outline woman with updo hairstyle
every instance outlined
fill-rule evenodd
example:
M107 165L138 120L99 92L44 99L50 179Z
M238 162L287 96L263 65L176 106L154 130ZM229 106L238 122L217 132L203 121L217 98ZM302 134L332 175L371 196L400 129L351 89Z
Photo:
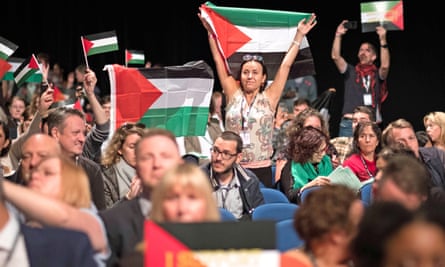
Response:
M102 156L101 163L101 167L104 174L105 199L107 208L109 208L119 201L125 198L130 191L131 186L136 182L132 179L136 176L136 169L135 171L136 162L135 147L138 140L140 139L144 132L145 125L140 123L125 123L115 131Z

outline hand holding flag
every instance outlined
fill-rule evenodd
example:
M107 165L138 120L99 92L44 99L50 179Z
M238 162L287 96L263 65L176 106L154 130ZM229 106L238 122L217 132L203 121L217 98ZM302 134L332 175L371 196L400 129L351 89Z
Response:
M283 59L294 39L298 23L305 18L307 23L312 15L309 13L304 13L272 10L243 8L221 7L215 5L210 2L201 5L199 16L210 37L216 40L216 48L226 64L226 68L229 73L235 74L239 72L239 68L243 60L242 59L245 54L257 54L262 56L268 71L269 77L274 77ZM315 70L312 56L306 36L304 36L299 45L299 52L292 66L289 74L289 78L295 78L307 75L315 75Z
M361 16L362 32L370 32L375 31L377 26L384 26L388 30L404 30L403 9L403 1L399 0L397 1L377 1L362 3L360 4L361 10Z

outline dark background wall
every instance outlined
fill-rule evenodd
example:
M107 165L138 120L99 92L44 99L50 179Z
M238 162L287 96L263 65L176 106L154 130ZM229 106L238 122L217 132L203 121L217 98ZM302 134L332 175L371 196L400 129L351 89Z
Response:
M88 57L89 66L99 75L99 84L106 93L108 85L106 73L101 70L105 64L124 64L124 48L144 50L146 59L165 65L181 65L189 61L202 59L213 67L213 63L208 49L207 36L197 16L198 8L205 1L133 1L120 1L118 5L111 1L29 1L5 0L2 4L0 35L20 46L13 56L27 58L31 53L46 52L50 54L52 63L59 62L66 72L71 71L79 64L85 63L79 36L113 30L117 32L120 50L113 52ZM405 31L390 31L387 36L391 57L391 66L388 82L389 96L383 107L384 126L390 121L402 117L411 121L417 129L423 129L422 117L429 111L445 111L445 47L443 34L444 23L439 8L422 1L411 0L404 2ZM249 0L225 1L213 0L214 5L225 6L270 9L303 12L315 12L318 16L318 25L307 35L314 56L319 93L331 87L337 88L330 124L332 137L337 135L343 96L342 78L330 58L330 50L337 25L344 19L360 21L360 1L331 1ZM356 64L359 44L365 40L378 44L377 33L361 33L360 30L350 30L343 40L342 54L347 60ZM215 91L221 87L216 82Z

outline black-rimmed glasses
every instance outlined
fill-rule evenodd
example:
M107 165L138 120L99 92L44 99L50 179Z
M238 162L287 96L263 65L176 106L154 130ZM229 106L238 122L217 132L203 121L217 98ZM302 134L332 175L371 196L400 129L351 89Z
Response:
M216 147L212 147L210 150L214 156L215 154L216 158L218 155L221 155L222 159L227 160L228 160L237 155L237 153L232 154L227 151L221 151Z
M257 55L245 54L244 56L243 54L242 60L245 61L249 61L253 60L263 62L263 57L261 55Z
M122 129L129 130L135 127L137 128L144 129L146 128L145 124L141 123L134 123L124 122L126 123L122 124L120 128Z

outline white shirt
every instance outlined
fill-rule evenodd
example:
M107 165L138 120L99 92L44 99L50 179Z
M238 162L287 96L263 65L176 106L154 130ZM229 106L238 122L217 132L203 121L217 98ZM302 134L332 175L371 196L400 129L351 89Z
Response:
M8 209L9 217L8 221L4 227L0 231L0 266L5 267L17 267L15 266L25 267L29 266L28 256L24 239L23 235L20 231L20 226L19 221L15 213Z

